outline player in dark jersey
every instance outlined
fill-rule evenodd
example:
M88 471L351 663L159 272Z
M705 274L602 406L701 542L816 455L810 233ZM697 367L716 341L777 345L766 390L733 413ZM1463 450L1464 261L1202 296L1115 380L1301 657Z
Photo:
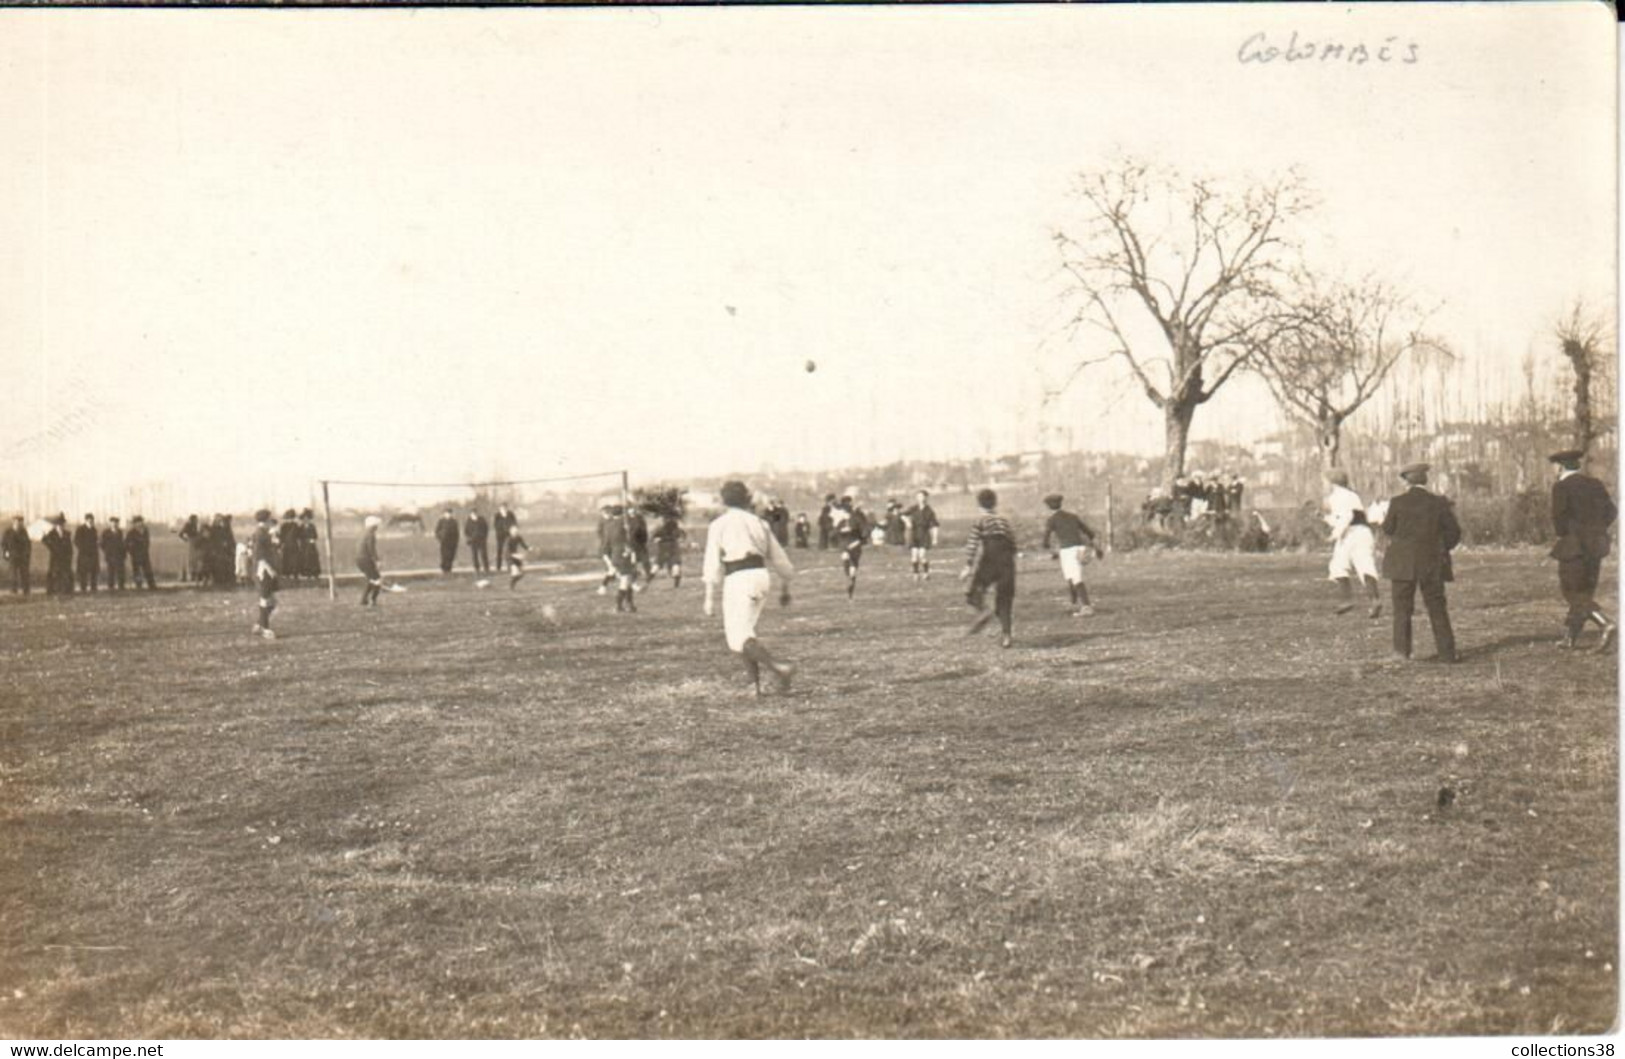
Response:
M655 572L669 572L673 580L673 588L680 587L682 576L682 561L681 546L686 533L675 516L666 515L652 534L651 539L655 545Z
M518 583L525 575L524 558L529 549L516 525L504 540L506 554L503 558L503 562L509 572L510 590L515 589Z
M914 580L918 583L928 580L930 575L930 551L938 542L940 524L936 513L929 503L929 494L924 489L916 492L916 503L902 512L907 543L909 547Z
M1013 605L1016 583L1016 539L1010 523L996 511L997 495L992 489L983 489L977 494L982 516L973 524L966 545L967 564L960 577L971 581L966 600L978 613L966 632L970 636L983 630L995 616L1000 620L1002 633L1001 646L1007 648L1013 644ZM993 610L986 609L985 594L990 587L994 589L995 601Z
M1095 614L1083 576L1083 568L1091 551L1096 559L1103 558L1104 553L1093 530L1075 514L1062 508L1063 497L1057 493L1046 497L1044 502L1051 512L1046 523L1042 547L1049 551L1053 539L1056 550L1052 553L1060 562L1061 570L1068 586L1075 616L1086 617Z
M870 528L864 512L855 505L852 497L844 495L831 513L834 524L835 539L842 552L842 566L847 582L847 595L850 602L854 598L864 545L867 541Z
M277 606L276 594L279 588L278 564L282 555L272 514L269 509L260 509L255 514L256 528L252 541L251 560L258 591L258 621L250 632L267 640L276 638L270 626L271 615Z
M605 582L613 579L617 582L616 612L637 612L633 588L637 571L624 510L621 505L611 505L600 525L602 557L607 567Z

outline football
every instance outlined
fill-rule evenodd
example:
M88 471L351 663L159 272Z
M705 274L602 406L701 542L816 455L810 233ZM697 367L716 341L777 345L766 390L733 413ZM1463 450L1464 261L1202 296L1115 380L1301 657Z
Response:
M806 361L804 366L807 373L812 373L816 371L817 367L816 362L810 359Z

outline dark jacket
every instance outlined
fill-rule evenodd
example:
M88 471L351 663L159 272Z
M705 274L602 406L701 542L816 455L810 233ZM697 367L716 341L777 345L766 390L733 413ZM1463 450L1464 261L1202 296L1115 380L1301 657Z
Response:
M71 563L73 552L72 538L64 526L54 526L42 536L41 542L47 549L52 565L61 564L65 566Z
M102 530L100 536L100 544L102 552L110 564L114 564L122 562L125 556L125 543L123 531L110 525Z
M1554 483L1552 494L1552 521L1557 540L1549 555L1559 560L1599 559L1608 555L1610 550L1609 529L1617 515L1617 509L1604 484L1596 478L1574 473Z
M443 516L436 523L434 534L443 550L455 550L459 543L460 537L460 531L459 526L455 518L450 516Z
M467 541L471 544L482 544L487 540L489 533L489 524L484 517L478 514L471 514L465 522L464 529Z
M13 526L8 526L3 535L0 535L0 550L12 566L28 566L31 556L31 543L26 527L20 528Z
M1461 530L1450 501L1419 487L1414 487L1392 499L1381 527L1389 539L1382 565L1382 576L1395 581L1453 580L1453 573L1448 552L1461 542Z
M98 552L98 531L92 526L81 524L74 530L72 539L80 561L95 564Z
M125 542L127 551L133 559L145 561L149 558L150 544L150 532L145 523L131 525L125 532Z

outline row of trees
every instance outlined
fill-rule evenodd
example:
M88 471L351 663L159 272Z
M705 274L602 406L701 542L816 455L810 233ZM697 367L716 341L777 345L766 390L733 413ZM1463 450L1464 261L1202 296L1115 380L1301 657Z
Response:
M1132 159L1080 175L1075 192L1083 205L1081 227L1053 235L1067 282L1069 339L1084 331L1100 341L1085 342L1062 389L1094 365L1121 358L1165 421L1165 481L1183 474L1191 426L1198 410L1241 370L1261 374L1284 411L1314 432L1323 467L1339 465L1345 423L1376 394L1402 359L1454 359L1450 344L1426 328L1437 306L1423 306L1384 277L1331 278L1306 266L1292 228L1315 204L1307 186L1295 171L1236 191L1211 178L1187 176ZM1554 341L1573 368L1574 445L1587 449L1602 429L1592 394L1611 361L1612 339L1606 318L1577 301L1554 329Z

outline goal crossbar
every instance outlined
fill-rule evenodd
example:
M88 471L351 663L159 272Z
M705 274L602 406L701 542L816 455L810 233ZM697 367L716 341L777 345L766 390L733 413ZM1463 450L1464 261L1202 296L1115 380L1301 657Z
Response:
M629 472L623 468L589 473L526 479L509 479L469 482L397 482L331 479L319 479L323 507L325 548L327 564L327 577L330 600L337 600L330 493L330 486L348 486L382 488L404 488L481 489L503 486L519 486L574 482L618 476L620 493L623 506L630 503Z

